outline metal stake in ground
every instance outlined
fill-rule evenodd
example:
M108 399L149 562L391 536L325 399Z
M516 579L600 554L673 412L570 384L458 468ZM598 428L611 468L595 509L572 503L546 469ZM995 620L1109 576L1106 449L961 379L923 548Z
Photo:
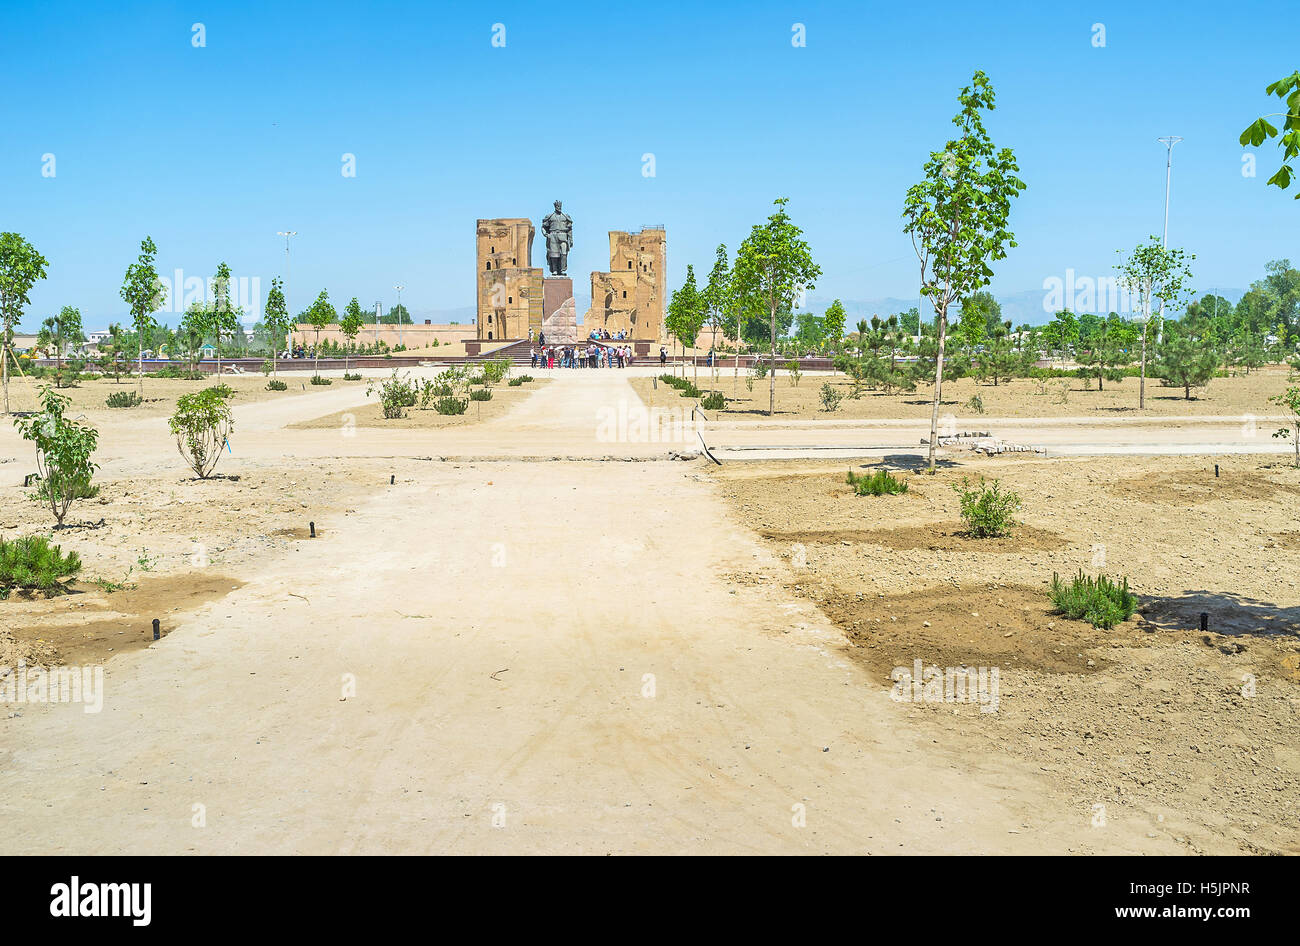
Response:
M316 537L316 531L314 521L309 522L310 535L311 539Z
M156 641L160 639L160 620L156 618L152 620L152 630L153 640Z

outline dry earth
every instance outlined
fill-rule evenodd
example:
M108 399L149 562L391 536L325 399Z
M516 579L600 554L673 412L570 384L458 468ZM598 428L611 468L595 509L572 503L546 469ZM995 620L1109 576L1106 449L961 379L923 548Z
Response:
M105 665L104 711L93 715L69 704L6 704L0 714L0 826L12 848L59 852L1088 853L1292 851L1296 848L1297 474L1278 458L997 460L958 455L902 498L849 498L841 464L664 462L679 445L607 443L598 438L597 411L635 402L627 372L555 374L501 414L458 428L299 429L293 425L367 407L363 386L338 385L237 404L236 448L207 483L190 478L159 415L104 412L100 497L73 506L75 526L55 538L86 561L76 595L0 602L0 658ZM1048 615L1041 590L1050 572L1092 569L1100 544L1109 570L1128 574L1146 602L1145 620L1103 633ZM998 713L891 701L887 671L914 659L999 665L1002 700ZM990 548L961 538L949 481L960 471L1001 475L1029 500L1020 537ZM32 464L27 445L0 427L0 537L42 530L49 520L18 485ZM1193 628L1200 610L1212 614L1208 646ZM524 462L519 455L585 456L574 462ZM610 454L648 462L597 462Z

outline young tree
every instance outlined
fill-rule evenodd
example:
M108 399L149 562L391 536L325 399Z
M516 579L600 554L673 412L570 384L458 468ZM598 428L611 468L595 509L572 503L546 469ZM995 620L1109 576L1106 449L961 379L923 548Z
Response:
M348 374L348 355L357 335L364 324L364 317L357 297L353 297L344 309L344 317L340 323L340 330L347 339L347 348L345 348L345 374Z
M1292 163L1300 154L1300 69L1292 74L1268 85L1265 90L1267 95L1274 95L1286 101L1287 111L1259 117L1240 134L1239 143L1243 146L1259 147L1268 138L1278 137L1278 146L1282 152L1282 164L1267 183L1284 190L1289 187L1295 174ZM1280 136L1277 128L1266 120L1271 117L1283 118ZM1300 199L1298 192L1295 199Z
M62 387L62 360L68 346L83 344L86 340L82 327L81 313L75 307L64 306L59 314L45 319L38 334L37 343L41 348L54 348L56 363L55 388Z
M1191 386L1202 387L1213 377L1219 366L1219 358L1213 347L1203 340L1184 335L1168 338L1160 348L1156 362L1153 366L1153 373L1168 383L1183 386L1186 400L1190 400L1190 390Z
M681 288L673 293L669 303L666 322L669 329L684 347L694 348L707 314L706 303L697 287L693 267L688 264L685 282ZM693 356L694 385L698 384L698 358Z
M833 353L842 349L846 322L846 313L843 305L839 299L835 299L823 314L822 323L824 334L833 348Z
M186 352L188 370L192 372L196 370L195 362L203 346L209 328L210 314L206 305L195 300L190 305L180 323L178 337Z
M774 414L776 381L775 376L777 325L778 312L783 309L791 313L800 294L815 287L815 280L821 276L821 268L813 262L809 246L802 238L802 230L793 223L786 211L787 198L778 198L773 202L777 209L764 224L755 226L738 251L734 275L738 295L749 299L756 305L761 303L768 313L770 333L771 374L769 380L769 417Z
M221 375L222 341L223 337L233 338L241 329L239 317L242 313L242 309L233 305L230 299L231 268L224 262L220 262L212 282L213 300L209 310L208 326L214 338L216 357L216 373Z
M274 378L278 373L278 353L292 329L293 323L288 311L281 280L276 276L272 281L271 288L268 293L264 312L263 323L272 341L272 373Z
M70 403L69 399L59 394L51 387L44 386L41 395L42 412L23 418L16 418L15 423L22 437L36 445L39 480L36 491L50 506L58 527L62 527L68 508L73 500L91 495L91 479L97 467L90 459L97 446L98 433L94 427L65 418L65 412Z
M176 412L169 420L170 431L177 437L178 450L201 480L210 476L234 428L233 416L220 387L216 386L178 397Z
M1151 236L1146 244L1140 244L1118 267L1120 284L1130 292L1137 293L1140 301L1140 319L1141 365L1139 391L1139 409L1145 408L1145 387L1148 340L1154 301L1158 301L1162 307L1177 308L1182 306L1190 295L1190 289L1187 285L1192 276L1188 263L1196 257L1178 248L1165 248L1159 238Z
M157 248L147 235L141 244L141 252L137 262L128 266L120 294L129 307L137 337L139 395L143 396L143 350L157 324L151 315L166 304L167 292L155 268Z
M112 369L115 383L120 383L120 358L126 350L123 331L119 323L110 323L108 327L108 339L100 343L100 349L106 359L105 366Z
M0 233L0 375L2 379L5 415L10 414L8 385L10 361L14 359L13 348L14 330L21 321L24 307L29 304L29 293L36 281L45 277L47 261L34 247L19 234L12 232Z
M1008 248L1016 246L1013 233L1007 229L1011 201L1027 186L1015 176L1019 169L1011 149L996 149L984 126L981 112L994 110L995 96L991 83L982 71L975 71L971 84L959 94L961 110L952 121L960 133L942 151L932 152L924 167L924 179L907 191L904 208L905 230L911 237L920 265L921 294L929 299L936 312L938 333L929 453L929 471L934 472L943 375L943 364L949 306L959 299L965 299L988 284L992 276L990 262L1004 258Z
M337 313L333 305L329 302L327 290L322 290L315 301L304 313L305 321L315 329L315 339L313 351L314 361L314 376L319 377L318 367L320 346L319 339L321 330L326 326L337 322Z
M717 336L720 329L726 337L732 311L735 307L732 292L732 276L725 244L719 244L715 252L715 263L709 275L706 286L700 294L700 300L706 316L706 320L712 331L712 385L716 387L718 376ZM738 379L739 353L737 350L736 373Z
M1300 388L1290 387L1282 394L1272 396L1269 400L1289 409L1292 414L1291 426L1281 428L1272 435L1276 438L1291 438L1295 449L1295 465L1300 469Z

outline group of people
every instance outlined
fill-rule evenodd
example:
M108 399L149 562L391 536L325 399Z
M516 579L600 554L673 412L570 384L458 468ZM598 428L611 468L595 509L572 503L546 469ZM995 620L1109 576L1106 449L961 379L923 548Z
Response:
M628 337L623 329L613 335L606 329L594 329L589 335L589 339L596 340L622 340Z
M576 345L530 347L530 363L533 368L587 368L610 367L624 368L632 363L632 346L605 346L592 344L584 346Z

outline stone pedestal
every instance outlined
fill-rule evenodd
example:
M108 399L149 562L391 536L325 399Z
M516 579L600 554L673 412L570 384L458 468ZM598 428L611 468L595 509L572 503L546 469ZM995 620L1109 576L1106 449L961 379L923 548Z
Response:
M572 279L568 277L553 276L543 278L543 287L542 332L544 332L547 344L570 344L577 341L576 305L573 295Z

